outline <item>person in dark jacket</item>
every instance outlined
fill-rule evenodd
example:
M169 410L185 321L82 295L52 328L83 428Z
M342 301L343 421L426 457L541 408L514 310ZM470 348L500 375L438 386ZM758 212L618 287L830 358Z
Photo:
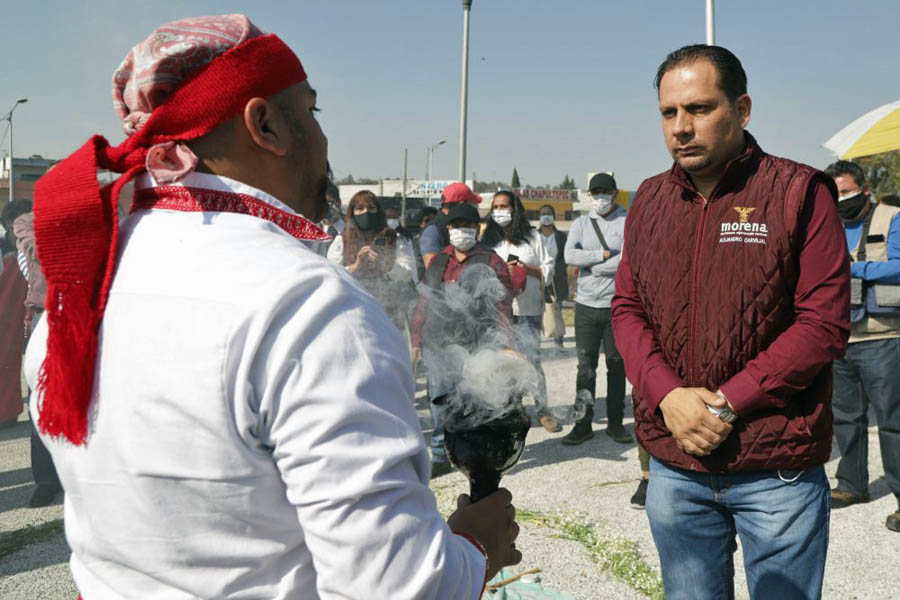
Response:
M498 254L477 240L480 218L477 208L469 202L457 202L448 210L447 221L449 244L433 256L425 272L423 293L420 297L412 324L411 341L413 362L423 359L428 372L428 394L433 422L430 444L432 452L432 478L443 476L452 470L444 445L444 418L446 410L443 400L455 387L448 371L455 362L452 354L445 354L451 346L459 346L469 353L491 341L504 340L512 346L512 298L524 289L526 275L523 267L510 268ZM456 283L470 302L464 306L455 306L445 300L448 286Z
M666 597L699 599L733 597L735 533L740 537L751 598L817 598L821 596L828 541L829 489L823 466L830 456L832 432L831 395L833 361L844 354L849 334L850 272L833 180L813 168L766 154L746 130L752 109L743 68L732 52L718 46L694 45L672 52L658 68L656 81L665 142L675 162L670 170L641 183L627 219L623 256L617 274L613 313L615 336L633 387L636 434L652 457L646 509L659 555Z

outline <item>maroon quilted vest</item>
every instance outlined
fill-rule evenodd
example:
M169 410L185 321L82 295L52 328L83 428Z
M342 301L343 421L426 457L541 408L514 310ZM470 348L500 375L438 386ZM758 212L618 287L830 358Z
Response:
M732 161L707 203L697 192L683 170L675 164L671 170L645 181L637 192L629 217L625 243L636 289L665 358L687 386L715 390L740 371L783 332L794 320L793 298L798 276L797 262L798 220L812 180L817 177L829 184L831 180L813 168L764 153L748 133L747 146L742 155ZM831 367L823 369L808 388L793 397L781 398L777 408L765 410L738 421L727 441L708 457L694 457L679 450L659 411L649 412L636 389L633 394L636 433L642 444L657 459L688 470L722 472L782 469L800 470L828 461L832 438Z

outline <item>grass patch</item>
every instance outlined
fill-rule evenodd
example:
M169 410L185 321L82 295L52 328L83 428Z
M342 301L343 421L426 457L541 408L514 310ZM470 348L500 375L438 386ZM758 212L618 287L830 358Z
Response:
M653 568L646 564L641 556L636 543L623 537L600 537L594 526L580 517L547 514L523 508L516 507L516 520L522 523L530 523L551 530L554 537L577 542L587 549L595 563L603 570L610 573L623 583L654 600L664 600L664 595L661 577ZM454 502L449 497L449 486L442 486L434 490L442 513L446 517L455 507ZM632 478L625 481L611 481L599 485L611 485L631 482Z
M663 600L664 596L661 578L654 569L645 563L633 541L619 537L604 539L599 536L592 525L579 518L547 515L526 509L517 509L516 518L520 521L534 524L556 530L557 537L579 543L589 551L593 560L605 571L612 573L616 578L632 588L655 600Z
M42 542L53 538L60 534L64 531L63 519L58 519L35 526L28 526L24 528L16 530L0 536L0 558L24 548L32 544Z

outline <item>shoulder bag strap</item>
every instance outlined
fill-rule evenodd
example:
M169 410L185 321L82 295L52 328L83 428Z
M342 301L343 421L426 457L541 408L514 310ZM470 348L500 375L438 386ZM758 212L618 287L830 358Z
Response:
M603 235L595 219L588 217L589 220L594 229L595 232L599 240L601 245L605 251L611 251L607 244Z
M425 284L430 288L437 291L441 286L444 274L449 263L450 256L442 252L434 256L427 269L425 275Z
M866 245L872 220L876 209L876 205L871 205L869 212L864 221L861 234L860 240L858 244L857 259L858 262L866 262Z

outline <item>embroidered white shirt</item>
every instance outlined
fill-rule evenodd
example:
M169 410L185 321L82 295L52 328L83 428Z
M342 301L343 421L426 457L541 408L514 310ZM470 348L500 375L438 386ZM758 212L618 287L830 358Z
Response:
M82 447L44 437L65 488L65 522L73 579L85 599L163 598L372 599L424 598L437 600L479 597L485 570L485 559L473 545L449 530L428 487L429 457L414 407L409 355L402 337L374 300L341 268L319 256L271 222L235 213L146 210L129 215L121 224L119 262L102 325L88 442ZM243 193L290 211L273 197L233 180L194 172L181 185ZM46 350L47 325L42 319L27 350L26 373L32 386ZM37 419L39 401L32 403L32 418ZM147 176L137 186L154 185Z

